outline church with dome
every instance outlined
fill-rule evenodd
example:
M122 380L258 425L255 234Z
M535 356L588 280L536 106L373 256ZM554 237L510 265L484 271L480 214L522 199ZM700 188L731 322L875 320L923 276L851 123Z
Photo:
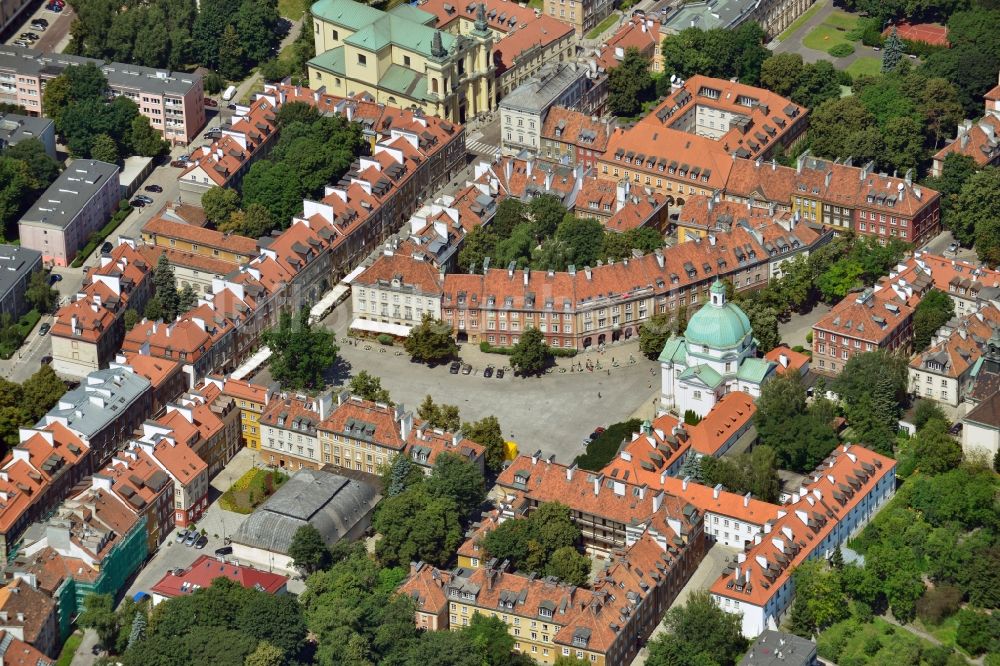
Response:
M725 286L717 279L710 289L710 302L700 307L690 319L682 336L671 336L659 357L661 368L661 409L683 415L688 409L703 418L726 393L741 390L755 398L760 397L761 385L776 372L777 363L756 357L757 348L749 319L743 311L733 303L727 302Z

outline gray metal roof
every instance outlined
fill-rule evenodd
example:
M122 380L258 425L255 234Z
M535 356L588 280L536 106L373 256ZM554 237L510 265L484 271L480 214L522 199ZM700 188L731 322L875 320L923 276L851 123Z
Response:
M537 74L513 90L501 100L500 107L529 112L543 112L556 103L560 96L578 80L586 75L586 68L579 67L574 63L551 63L542 67Z
M58 177L21 218L20 224L66 229L89 200L110 180L119 185L118 174L119 168L115 165L93 160L74 160Z
M89 438L98 433L127 411L129 405L149 389L151 385L147 379L127 369L119 368L97 370L87 375L78 387L64 394L57 404L42 418L37 427L42 427L52 422L59 421Z
M29 139L40 139L49 127L54 125L53 120L43 117L34 117L10 113L0 113L0 149L7 145L15 145L21 141Z
M815 643L795 635L766 629L756 640L749 651L740 662L740 666L810 666L816 662L817 647Z
M48 76L56 76L69 66L91 63L99 67L104 73L111 87L116 88L145 91L150 93L182 96L196 86L202 87L202 78L200 74L173 72L166 70L121 63L106 63L102 60L60 53L45 53L14 46L0 45L0 70L9 69L25 75L37 76L41 74Z
M232 539L237 543L286 555L296 531L307 523L311 524L319 531L327 545L335 544L370 514L379 499L376 489L370 485L332 473L301 468L262 505L244 521Z
M7 295L9 290L17 285L30 273L36 268L40 269L42 254L35 250L18 246L6 245L0 245L0 299Z

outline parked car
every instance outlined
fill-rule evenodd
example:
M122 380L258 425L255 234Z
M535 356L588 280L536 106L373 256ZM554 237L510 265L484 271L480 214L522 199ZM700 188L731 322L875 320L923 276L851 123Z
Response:
M51 325L47 323L44 323L40 326L39 331L39 335L42 336L46 335L49 331L51 329Z
M176 543L183 543L188 535L188 530L185 529L178 532L176 539Z
M62 276L58 274L52 273L49 278L49 285L53 285L57 282L62 281Z
M163 190L161 186L155 185L149 185L144 187L145 191L156 193L162 193Z
M30 27L37 29L40 27L43 29L47 28L49 24L47 20L43 18L39 18L31 21Z
M216 556L224 556L231 555L234 549L230 546L225 546L220 548L219 548L214 551Z
M497 379L501 379L504 377L505 371L503 368L497 369L496 376Z
M19 38L28 40L35 41L41 38L36 34L30 32L20 33Z
M30 47L30 45L27 41L20 39L13 41L14 45L19 47L26 48Z
M236 110L237 106L235 103L231 103L227 105L227 109L232 110Z
M216 100L206 97L204 101L206 107L218 107L218 103Z
M959 244L957 242L953 242L949 244L948 248L948 252L952 253L956 253L957 252L959 248Z
M956 435L960 434L963 429L963 422L958 422L950 427L949 432L952 435Z
M483 372L483 376L484 378L488 378L492 377L494 372L494 368L491 366L487 366L487 368L485 368Z
M145 207L146 203L138 198L135 198L128 203L134 208L140 208Z
M149 205L153 203L153 199L146 195L139 194L135 198Z
M181 168L187 168L189 165L189 161L175 160L170 162L170 167Z
M462 374L466 375L470 374L472 370L472 366L469 364L464 364L462 368Z
M200 537L199 533L195 531L188 532L188 534L184 542L185 546L193 546L194 544Z
M194 545L195 549L203 549L207 545L208 541L207 536L200 536L196 541Z
M52 363L52 357L47 355L48 356L43 356L40 360L40 364L43 365L48 365Z
M43 32L46 30L46 26L37 23L33 23L29 25L32 29L37 30L41 32Z
M449 370L450 374L458 374L461 368L461 364L458 360L451 363Z
M101 251L102 254L106 253L110 253L114 248L113 244L109 241L107 241L102 244Z

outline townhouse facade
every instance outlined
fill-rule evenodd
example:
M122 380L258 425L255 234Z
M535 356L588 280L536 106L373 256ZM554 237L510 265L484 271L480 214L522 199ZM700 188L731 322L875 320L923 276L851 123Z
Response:
M175 431L156 422L147 421L142 428L141 435L130 443L126 453L143 454L169 476L173 483L172 514L171 524L184 528L200 520L208 506L209 472L208 464L198 456L186 442L179 439Z
M963 402L972 379L973 372L983 355L994 330L1000 327L1000 309L988 303L978 310L961 318L955 327L946 326L935 336L930 347L916 355L910 360L908 368L909 390L912 395L955 407Z
M849 160L836 161L814 158L806 152L799 156L795 167L782 167L773 161L736 159L732 163L723 192L723 199L756 207L767 207L772 204L799 214L804 222L832 229L837 235L849 232L877 238L883 245L893 238L919 247L940 231L940 194L913 182L909 172L901 178L875 172L873 162L856 168Z
M890 270L888 276L879 281L879 284L909 284L921 291L931 286L948 295L954 304L956 316L964 317L976 311L986 303L995 298L996 290L1000 288L1000 271L981 265L958 259L951 259L919 250Z
M18 224L21 246L42 252L44 263L49 266L68 266L87 243L91 235L106 224L116 209L121 198L121 187L119 181L119 168L115 165L93 160L73 160L21 218Z
M117 452L108 465L94 474L91 481L92 488L114 493L122 503L145 524L148 553L155 552L174 527L174 513L173 508L174 486L173 480L144 450L132 448Z
M0 557L5 558L17 549L17 545L28 526L51 512L81 480L91 473L93 466L89 447L81 437L59 422L40 428L22 428L19 432L20 443L11 449L0 464L0 536Z
M484 340L499 347L516 344L522 331L530 327L539 328L550 346L581 349L635 336L641 323L656 314L678 315L682 307L687 314L709 300L709 288L715 280L729 279L738 291L762 289L769 280L771 262L792 249L790 243L782 247L766 241L764 233L750 225L734 224L731 230L641 256L592 267L571 267L567 272L489 269L483 274L446 274L442 304L443 317L459 340L477 343ZM803 248L812 249L829 240L831 234L818 234L798 223L782 229L783 236L795 238Z
M607 0L570 0L557 2L553 0L547 0L544 4L544 11L547 15L573 25L577 37L581 38L598 24L610 15L614 8L614 3Z
M463 35L456 35L433 28L438 19L434 14L409 6L396 7L386 12L348 0L320 0L309 8L314 24L315 57L307 63L310 83L317 88L323 87L332 94L344 96L357 92L369 93L377 102L392 106L413 107L453 122L464 123L466 119L496 109L495 66L492 55L494 36L490 29L482 6L478 9L474 29Z
M128 241L119 244L111 253L101 255L98 266L88 269L80 289L71 302L59 308L55 315L51 330L53 367L58 373L78 377L108 366L116 357L124 336L124 316L128 308L140 313L153 293L152 266L136 249L134 242Z
M537 153L539 158L570 166L581 164L588 169L594 169L599 155L603 154L606 149L611 128L610 124L599 120L597 116L561 107L554 107L549 110L542 126L540 148Z
M77 433L90 449L93 469L98 469L106 464L125 443L142 422L151 415L152 403L150 391L150 382L126 366L95 371L85 376L80 386L65 393L53 408L46 413L35 427L43 429L58 423Z
M240 412L240 426L244 446L256 451L261 450L261 417L267 407L273 393L265 387L242 379L234 379L230 377L225 380L223 387L223 394L233 399Z
M573 211L579 217L596 219L602 223L606 230L621 233L640 228L650 228L662 232L666 231L669 225L668 208L665 196L639 188L633 190L630 181L623 179L618 182L587 177L577 198Z
M1000 82L984 95L984 115L977 122L967 119L961 122L957 128L956 137L933 156L930 175L937 177L942 174L945 160L949 154L959 154L971 157L979 168L1000 163L1000 110Z
M256 241L239 235L220 232L215 230L171 220L163 217L154 217L143 226L141 233L142 241L146 244L171 250L177 250L207 257L236 265L248 262L259 254Z
M351 284L352 311L356 316L350 328L367 332L393 334L404 338L414 326L418 326L425 315L440 320L443 276L422 255L408 256L398 255L387 249L373 264L354 278Z
M183 441L191 448L192 452L206 464L209 476L215 476L234 456L242 443L240 425L241 414L232 398L222 393L223 381L213 378L207 379L168 405L166 414L156 421L160 425L171 429L179 440ZM195 488L191 500L196 503L198 499Z
M21 106L33 115L42 115L42 96L47 83L61 74L67 67L92 64L98 67L107 79L112 96L124 96L136 103L141 114L149 119L152 127L171 143L185 145L197 138L197 134L205 123L204 89L201 75L174 72L128 64L118 63L60 53L41 53L32 49L5 45L0 52L0 101Z
M22 641L44 655L58 654L60 646L57 618L56 602L25 580L14 578L0 589L0 632ZM0 645L5 648L2 655L4 662L16 666L32 664L31 660L18 654L0 640ZM48 666L53 662L41 661L41 666Z
M835 376L841 372L852 356L879 350L893 351L908 349L912 338L914 307L892 290L875 291L869 288L863 292L849 294L812 327L813 370L821 374Z

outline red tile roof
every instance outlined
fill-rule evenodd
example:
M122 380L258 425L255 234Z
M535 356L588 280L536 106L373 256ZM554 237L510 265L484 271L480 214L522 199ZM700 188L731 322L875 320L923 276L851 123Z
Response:
M248 589L254 589L271 594L277 594L285 589L289 578L283 575L262 571L249 566L224 562L207 555L202 555L181 573L169 572L149 589L156 594L169 598L190 594L200 588L208 588L217 578L226 578Z
M820 330L854 339L859 339L879 345L896 333L899 326L904 325L912 316L914 308L907 304L890 290L873 292L869 290L863 293L850 293L828 313L813 325L814 330Z
M629 48L637 48L643 55L652 56L661 43L660 28L660 23L658 19L641 16L635 16L624 22L608 40L597 49L597 61L599 66L609 70L618 66Z
M777 365L776 372L779 374L789 371L799 372L806 366L810 364L811 359L807 355L793 350L784 345L780 345L765 353L764 359L773 362Z
M441 296L443 280L439 272L429 261L416 259L411 256L396 253L384 254L378 256L373 263L360 274L353 279L352 285L361 287L368 286L389 286L394 280L399 280L401 284L415 289L414 293L421 295Z
M9 637L6 631L0 631L0 644L6 644L6 648L3 654L3 666L52 666L55 662L31 645L17 638L12 633Z
M174 221L159 217L154 217L142 228L142 233L154 236L161 236L167 238L174 238L205 247L222 250L251 257L257 255L257 241L234 234L229 234L214 230Z
M493 55L498 71L509 69L517 64L516 60L525 52L536 48L543 49L556 42L563 40L569 40L575 33L574 28L568 24L548 15L543 14L503 37L493 45Z
M420 10L433 14L437 17L436 28L443 29L449 27L452 22L463 20L470 24L475 22L477 14L477 8L480 3L485 5L487 22L490 28L501 33L508 33L536 20L534 9L506 0L486 0L482 3L460 2L441 0L424 0L419 6Z

